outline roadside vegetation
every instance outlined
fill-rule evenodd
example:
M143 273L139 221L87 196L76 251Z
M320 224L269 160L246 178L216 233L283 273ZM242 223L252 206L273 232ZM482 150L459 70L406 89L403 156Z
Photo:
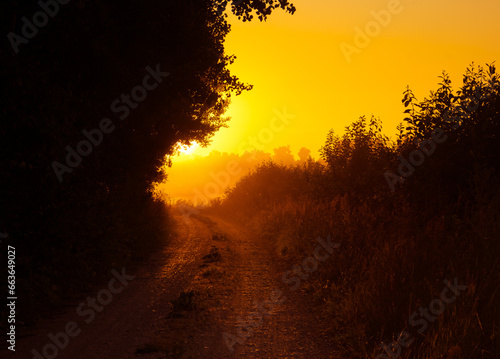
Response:
M173 232L169 214L164 204L156 199L153 188L166 177L164 170L177 144L204 143L229 120L224 114L232 97L253 87L239 81L227 68L236 60L224 50L225 37L230 31L226 9L245 21L264 20L274 12L281 10L294 14L296 8L286 0L258 0L236 5L220 0L150 0L141 2L126 0L71 2L63 7L53 2L5 0L0 14L2 34L9 34L0 47L0 196L2 203L0 214L0 230L3 245L16 247L16 294L19 308L16 325L34 324L46 310L81 292L97 281L108 280L111 268L118 269L144 257L155 248L166 243ZM5 330L7 310L1 310L0 327ZM50 20L40 25L39 17L49 20L46 11L51 12Z
M409 89L403 95L406 117L398 129L398 136L393 142L381 133L381 120L361 118L348 127L342 136L329 132L320 153L325 164L311 159L291 166L267 162L245 176L221 199L212 201L209 211L229 216L250 226L260 235L273 242L276 254L294 262L312 252L316 237L330 236L342 246L327 262L321 264L308 291L322 306L331 323L331 333L345 358L497 358L500 354L500 292L500 84L495 66L472 67L465 72L462 88L454 92L447 74L443 74L439 88L422 101L417 101ZM445 281L467 287L453 301L430 311L427 317L414 313L436 304L446 286Z

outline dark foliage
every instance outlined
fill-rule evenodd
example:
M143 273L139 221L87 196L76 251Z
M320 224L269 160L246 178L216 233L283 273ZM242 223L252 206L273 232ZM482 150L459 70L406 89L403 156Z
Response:
M219 201L213 201L212 210L237 216L273 242L277 253L297 264L313 251L316 237L331 237L342 245L327 261L320 263L314 277L302 283L302 288L320 301L331 322L331 333L342 356L352 358L384 358L382 347L401 338L402 331L408 331L413 343L400 349L400 358L496 358L500 356L499 321L500 190L500 82L494 65L484 68L471 66L465 73L462 87L454 93L445 74L438 90L419 103L410 90L405 91L403 101L407 116L395 144L381 134L379 120L362 118L349 126L341 138L330 131L321 152L327 166L310 160L306 165L284 166L269 164L260 167L245 177ZM425 328L417 326L411 316L439 300L445 281L455 279L467 287L456 301L447 304L442 313L425 321ZM398 170L403 160L407 162L403 171ZM385 177L388 171L393 173L393 177Z
M27 322L33 319L34 309L55 302L93 280L108 276L109 270L138 257L155 243L163 243L167 236L164 230L169 218L162 204L156 203L151 192L151 184L164 178L162 168L175 143L195 140L204 144L227 120L223 115L232 95L251 88L232 76L227 67L235 58L224 53L224 38L231 28L219 11L219 4L209 0L165 1L151 0L71 1L64 5L49 0L50 10L42 10L39 1L6 1L1 4L1 33L26 37L20 42L11 43L5 35L0 50L0 196L2 203L0 230L8 233L8 242L15 245L19 254L18 273L19 295L26 303L19 304L24 307L21 320ZM84 137L82 132L98 128L102 118L109 118L114 127L75 167L65 163L69 146L75 150ZM129 96L154 69L166 73L157 87L138 100L131 99L127 108L117 111L115 100L125 101L121 95ZM234 12L248 18L253 11L265 18L276 5L259 2L245 3L239 8L233 8ZM24 22L45 21L33 17L45 11L52 12L45 24L32 28ZM54 160L72 169L62 172L61 184L54 170ZM280 6L292 13L289 3L280 1Z

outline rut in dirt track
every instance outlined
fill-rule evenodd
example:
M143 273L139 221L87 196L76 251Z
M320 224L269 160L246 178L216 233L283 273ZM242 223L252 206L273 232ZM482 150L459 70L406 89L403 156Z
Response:
M321 313L310 304L311 299L301 293L290 290L290 285L285 285L282 280L283 266L278 262L270 244L238 226L214 218L219 228L227 234L231 241L227 269L230 273L220 286L221 307L217 309L220 328L226 337L223 341L221 355L212 357L259 358L338 358L330 339L326 334L326 325L321 319ZM238 334L247 339L235 342L233 355L228 354L229 348ZM255 328L248 325L253 320ZM262 320L257 312L264 315Z
M293 291L282 282L283 264L278 262L269 243L237 225L218 218L198 216L187 221L181 216L176 216L179 235L161 252L157 253L141 268L126 272L135 276L121 292L113 296L112 300L98 311L89 323L75 309L90 296L95 298L100 289L107 288L107 283L82 297L81 302L69 304L65 312L56 317L46 319L24 338L18 340L15 358L33 358L32 348L42 354L54 354L47 334L63 332L68 322L74 322L81 331L62 348L57 348L57 358L79 359L96 358L110 359L141 358L338 358L330 339L325 333L326 326L319 313L310 302L311 298L299 291ZM264 313L263 317L255 312Z

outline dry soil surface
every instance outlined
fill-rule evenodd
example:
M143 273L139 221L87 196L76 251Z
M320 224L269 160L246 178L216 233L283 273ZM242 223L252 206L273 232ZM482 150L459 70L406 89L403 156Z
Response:
M154 254L149 261L138 268L117 268L115 273L108 274L110 281L90 292L82 294L81 301L70 304L58 314L44 319L36 328L18 338L16 355L3 353L4 357L78 359L101 358L105 359L196 358L339 358L326 332L326 325L316 305L312 305L310 296L298 290L293 292L280 278L287 268L275 253L269 242L256 236L241 226L215 217L199 216L187 219L177 214L178 235L160 252ZM59 340L59 349L49 337L51 332ZM94 307L88 299L98 298ZM58 334L67 330L74 335ZM109 285L117 293L111 293ZM32 350L41 354L37 357Z

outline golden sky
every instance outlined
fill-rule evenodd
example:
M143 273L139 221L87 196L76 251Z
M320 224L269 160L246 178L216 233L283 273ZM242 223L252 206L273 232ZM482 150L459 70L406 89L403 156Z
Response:
M420 100L438 86L438 77L444 69L449 73L457 87L466 67L472 62L483 65L500 58L500 0L467 1L463 0L356 0L352 1L332 0L294 0L297 10L293 16L277 10L264 24L257 21L245 23L231 17L232 30L226 41L227 54L236 54L237 59L230 69L243 81L253 84L255 89L234 98L228 113L232 118L227 129L219 131L208 148L195 150L194 154L204 155L215 149L222 152L238 152L241 143L247 141L249 136L258 136L261 130L267 128L274 115L273 110L286 108L287 112L296 116L284 130L275 134L271 142L264 144L267 151L282 145L290 145L294 154L305 145L316 155L330 128L342 134L344 128L362 115L381 117L385 132L390 135L394 134L396 125L403 119L402 94L408 84ZM355 47L356 26L366 34L366 25L375 19L373 13L379 13L383 25L367 25L370 35L367 46L350 55L350 64L341 49L341 42ZM384 16L390 10L390 19Z
M403 118L402 94L408 84L420 101L438 86L438 76L445 70L450 74L455 90L460 85L465 68L473 62L482 66L500 58L500 1L496 0L371 0L292 0L298 10L293 16L277 10L265 23L257 22L244 23L230 17L232 29L226 40L226 52L238 56L231 69L243 82L254 84L254 89L234 98L227 114L232 117L229 127L218 131L209 147L193 149L191 156L184 155L173 159L174 167L169 170L175 174L175 163L190 159L192 155L206 155L212 151L241 153L250 137L258 136L264 130L267 143L258 142L267 153L280 146L291 145L292 152L296 154L301 147L308 147L316 158L329 129L333 128L338 134L342 134L345 127L363 115L380 117L384 125L384 132L391 136L395 134L397 125ZM276 131L269 137L270 124L277 110L282 113L285 107L288 114L296 115L284 128L275 124L282 131ZM369 35L366 39L354 38L359 31ZM342 47L355 50L347 56Z

